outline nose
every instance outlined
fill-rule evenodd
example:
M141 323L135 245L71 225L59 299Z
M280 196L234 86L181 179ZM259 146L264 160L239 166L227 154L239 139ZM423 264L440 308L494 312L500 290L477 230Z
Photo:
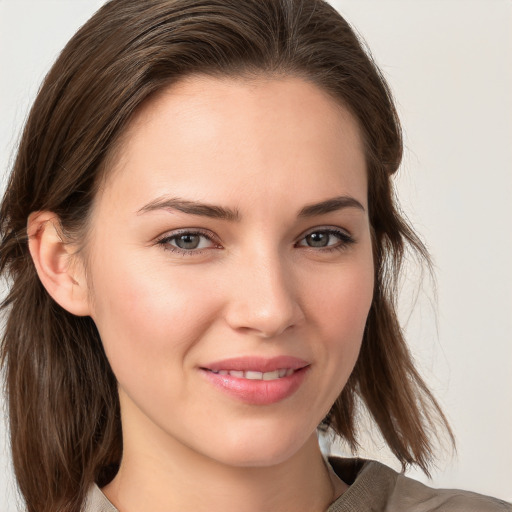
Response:
M264 255L260 253L248 259L244 257L230 277L231 291L225 318L230 327L235 330L252 334L264 338L276 337L301 322L304 316L299 297L298 283L293 279L293 271L281 259L278 255Z

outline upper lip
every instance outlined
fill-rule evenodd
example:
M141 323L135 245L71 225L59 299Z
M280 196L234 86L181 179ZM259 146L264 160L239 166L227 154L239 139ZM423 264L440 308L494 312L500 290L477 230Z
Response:
M209 363L201 366L201 368L214 371L226 370L243 371L271 372L282 368L297 370L310 365L310 363L300 358L292 356L283 355L278 357L266 358L259 356L250 356L230 358Z

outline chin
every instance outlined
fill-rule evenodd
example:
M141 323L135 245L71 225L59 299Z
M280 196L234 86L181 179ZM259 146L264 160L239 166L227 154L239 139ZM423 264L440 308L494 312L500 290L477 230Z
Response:
M217 459L220 462L228 466L244 468L252 468L276 466L281 464L292 458L299 449L283 449L269 450L267 446L266 451L250 449L230 454L222 454L221 460Z
M216 453L213 457L218 461L227 465L237 467L262 467L275 466L283 463L292 458L313 442L317 444L316 430L301 435L296 432L287 432L285 428L276 430L270 428L266 430L247 432L242 430L235 433L222 443L217 443L216 448L224 446L220 452L217 448Z

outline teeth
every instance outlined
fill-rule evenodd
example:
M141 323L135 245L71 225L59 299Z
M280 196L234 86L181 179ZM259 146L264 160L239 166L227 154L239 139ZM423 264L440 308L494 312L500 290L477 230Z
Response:
M221 375L229 375L238 378L243 378L251 380L266 380L264 381L274 380L292 375L295 371L292 369L283 368L272 371L267 372L249 371L227 370L222 370L214 371L212 372Z
M279 370L275 370L275 371L263 373L263 380L274 380L279 378Z
M251 380L260 380L262 379L264 374L262 372L250 371L246 371L244 377L245 378Z

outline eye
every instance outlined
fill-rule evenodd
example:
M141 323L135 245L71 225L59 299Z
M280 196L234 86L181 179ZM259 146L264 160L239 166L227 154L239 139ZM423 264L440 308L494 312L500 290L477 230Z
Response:
M328 250L335 249L343 249L355 242L355 240L347 233L341 230L340 229L329 229L317 229L306 234L297 244L297 246L302 247L324 249Z
M185 230L170 235L168 234L158 240L158 244L163 246L165 250L185 254L200 253L203 249L216 248L220 247L212 239L212 237L202 232L194 231L185 231Z

